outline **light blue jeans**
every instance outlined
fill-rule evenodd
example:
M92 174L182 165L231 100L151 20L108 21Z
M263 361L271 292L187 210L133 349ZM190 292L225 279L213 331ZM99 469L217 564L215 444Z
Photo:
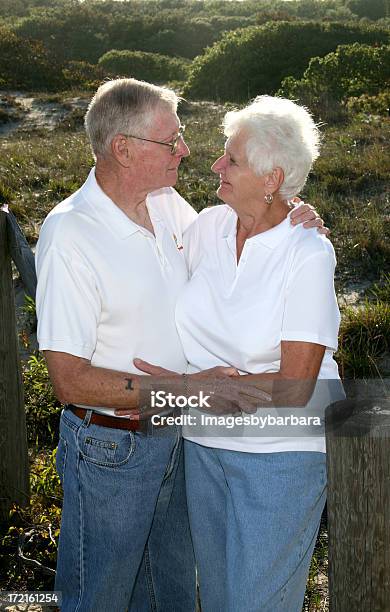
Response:
M325 454L313 452L248 453L210 448L185 440L185 465L188 509L198 571L202 612L301 612L310 563L326 498L326 471Z
M170 427L149 435L88 424L92 413L88 411L83 421L66 409L61 415L60 439L57 455L57 469L63 485L64 497L55 589L63 593L62 612L193 612L195 608L195 565L189 529L185 492L182 442L178 430Z

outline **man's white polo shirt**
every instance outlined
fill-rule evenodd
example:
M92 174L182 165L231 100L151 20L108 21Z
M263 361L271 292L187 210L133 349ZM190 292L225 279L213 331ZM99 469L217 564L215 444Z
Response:
M195 210L172 188L164 188L147 195L147 205L155 232L155 236L129 219L98 186L93 168L86 182L79 190L52 210L43 224L37 247L36 260L38 278L37 299L39 349L64 352L90 360L92 365L127 372L138 372L132 363L135 356L178 372L186 371L187 364L175 326L174 311L177 298L188 278L182 245L183 232L196 217ZM97 407L99 411L112 414L110 410Z
M220 205L203 211L190 227L184 237L186 257L189 265L190 280L179 298L176 310L176 320L184 351L189 363L189 373L220 365L236 367L242 374L268 373L280 370L281 341L301 341L322 344L326 349L319 375L321 380L338 379L338 369L332 353L336 350L340 317L334 289L335 254L331 243L314 229L306 230L301 225L293 227L288 216L280 225L246 240L238 266L236 258L236 235L237 215L228 205ZM194 435L195 429L188 426L183 429L184 436L203 445L249 452L273 452L291 450L325 450L323 437L300 437L289 430L289 437L278 438L275 429L265 438L265 432L252 427L229 431L219 427L217 436L211 436L208 429ZM326 382L318 385L322 402L330 400ZM338 381L330 391L336 390L336 400L344 397ZM319 398L315 391L312 398L314 405ZM309 414L313 414L312 404L306 407ZM256 414L265 414L261 408Z

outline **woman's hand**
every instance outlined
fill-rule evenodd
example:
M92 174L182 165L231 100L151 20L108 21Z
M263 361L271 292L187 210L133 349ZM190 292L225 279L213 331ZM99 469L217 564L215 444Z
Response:
M305 228L317 227L318 232L329 236L330 231L329 228L325 227L322 218L319 216L314 207L309 204L304 203L299 197L294 197L291 201L296 205L293 210L290 216L291 222L294 225L298 225L302 223Z
M212 414L238 414L243 411L250 413L255 413L259 404L269 401L269 396L259 388L252 384L248 384L245 376L241 376L236 368L219 366L196 373L183 376L177 373L136 358L133 363L140 371L151 375L139 378L140 388L139 410L123 409L117 409L114 413L118 416L129 416L138 419L146 419L156 414L168 413L175 409L175 398L179 396L190 398L189 407L195 407L204 412ZM165 398L172 396L168 412L165 404L163 408L157 409L152 400L158 392L164 392L160 395Z
M194 395L200 396L201 392L210 396L209 405L198 408L203 412L216 415L237 414L243 412L251 414L255 413L260 406L271 401L271 397L265 392L253 381L249 381L247 376L234 375L226 376L215 375L211 376L204 376L204 371L200 373L188 376L190 389L194 391Z
M183 376L177 373L139 359L134 359L134 365L143 372L152 376L163 377L176 377L168 385L171 393L176 396L184 396L188 398L194 398L199 400L199 410L213 414L229 414L240 413L241 411L254 412L254 408L247 397L242 396L229 386L229 378L234 377L240 377L239 371L233 367L218 366L195 373ZM152 406L148 407L141 408L142 418L148 418L157 412ZM166 381L160 378L161 384L157 383L160 391L166 389ZM207 400L201 401L202 396ZM148 387L144 390L148 394ZM148 379L144 383L148 385Z

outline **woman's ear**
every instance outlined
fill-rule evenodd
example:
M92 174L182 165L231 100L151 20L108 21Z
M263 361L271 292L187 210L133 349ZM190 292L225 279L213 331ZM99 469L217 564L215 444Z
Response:
M284 172L282 168L276 166L269 174L265 175L264 185L267 192L272 194L278 191L280 187L284 181Z

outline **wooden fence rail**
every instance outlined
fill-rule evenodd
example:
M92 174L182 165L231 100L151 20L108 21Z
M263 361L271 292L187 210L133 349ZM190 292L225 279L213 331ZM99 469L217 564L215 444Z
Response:
M5 521L12 503L25 504L29 498L29 478L27 441L23 389L17 339L14 296L12 277L10 246L10 227L8 219L8 213L0 211L0 521Z

